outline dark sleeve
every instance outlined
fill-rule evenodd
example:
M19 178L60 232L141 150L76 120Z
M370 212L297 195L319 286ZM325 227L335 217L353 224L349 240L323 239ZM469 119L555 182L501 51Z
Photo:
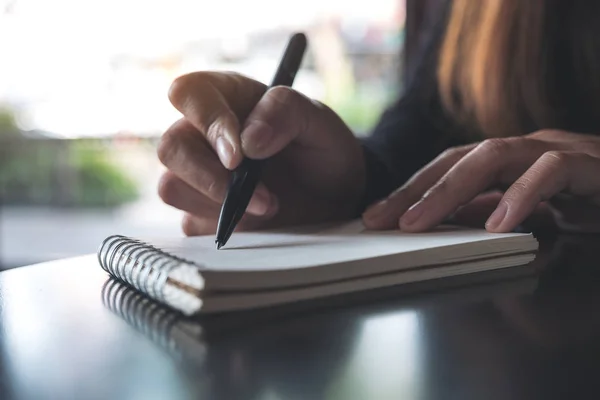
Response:
M367 173L366 190L363 206L367 206L373 202L384 197L408 180L412 175L446 149L463 143L455 132L458 128L453 120L444 114L438 92L436 73L438 51L445 29L447 7L440 14L429 35L427 43L419 57L417 67L400 98L385 111L369 137L362 139Z

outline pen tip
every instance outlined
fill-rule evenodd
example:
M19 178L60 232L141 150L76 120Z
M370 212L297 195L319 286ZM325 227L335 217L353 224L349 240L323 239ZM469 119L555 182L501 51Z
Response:
M223 245L223 243L222 243L218 241L217 240L216 245L217 250L220 250Z

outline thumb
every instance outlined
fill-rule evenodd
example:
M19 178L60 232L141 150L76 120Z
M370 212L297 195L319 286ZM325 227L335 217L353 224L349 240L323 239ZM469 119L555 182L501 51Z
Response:
M295 141L308 147L326 147L330 140L319 132L328 132L323 129L330 125L337 116L332 111L320 103L316 102L288 87L279 86L268 90L255 107L245 121L241 134L242 152L250 158L261 159L270 157L284 149L290 142Z

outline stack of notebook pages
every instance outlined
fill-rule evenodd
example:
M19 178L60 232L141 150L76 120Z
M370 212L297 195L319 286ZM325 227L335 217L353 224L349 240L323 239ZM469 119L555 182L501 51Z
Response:
M492 270L522 267L534 260L539 244L531 233L490 233L484 230L450 226L442 226L430 232L413 234L397 231L366 231L359 221L337 226L298 228L286 231L236 232L222 250L215 249L214 236L205 236L167 239L133 238L116 235L106 238L98 251L98 262L110 275L152 298L187 315L202 313L216 313L261 308L348 293Z

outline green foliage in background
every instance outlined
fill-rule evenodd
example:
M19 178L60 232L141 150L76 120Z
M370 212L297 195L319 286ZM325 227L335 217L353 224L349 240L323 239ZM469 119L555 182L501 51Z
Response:
M2 147L0 161L0 185L3 202L10 204L24 204L28 203L47 204L52 202L53 187L52 162L54 157L50 148L42 148L26 147L27 141L21 138L7 141L3 136L0 141Z
M372 130L379 119L383 109L387 106L387 102L380 98L368 97L357 97L350 100L333 104L332 107L357 136L363 136L368 134Z
M0 135L3 137L17 137L20 135L14 115L10 110L6 108L0 107Z
M110 161L107 152L97 148L80 144L75 144L72 149L72 155L71 164L77 173L77 185L75 185L74 200L76 204L84 206L114 206L134 200L138 197L139 193L136 185L134 181L123 173L123 171Z
M383 112L390 104L396 94L393 88L383 88L366 85L362 87L359 86L342 88L343 95L332 96L326 99L326 103L335 111L352 130L358 136L369 135L379 120Z
M138 195L137 185L128 175L110 159L110 153L105 147L95 146L85 142L26 138L21 133L11 112L7 110L0 110L0 193L3 204L87 207L107 207L116 206L134 200Z

